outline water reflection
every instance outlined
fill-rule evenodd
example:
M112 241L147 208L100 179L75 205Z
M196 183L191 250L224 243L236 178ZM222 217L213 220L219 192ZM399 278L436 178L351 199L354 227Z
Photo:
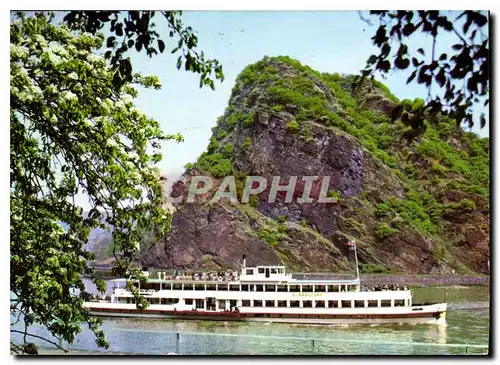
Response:
M457 288L448 288L446 293L449 305L447 316L447 325L396 325L372 326L368 325L342 326L307 325L295 324L193 321L122 318L105 319L103 328L111 344L110 351L149 354L163 354L177 351L175 332L181 333L179 348L181 354L267 354L271 355L288 354L410 354L416 355L437 354L465 354L465 349L431 345L465 343L487 345L489 337L489 288L474 287L469 289ZM93 334L85 328L72 346L72 349L104 351L96 347ZM413 295L418 298L435 297L436 293L443 292L443 288L416 288ZM32 329L35 334L44 334L44 330L40 327ZM380 341L393 344L380 345ZM485 350L475 350L479 353ZM426 342L428 346L421 345Z

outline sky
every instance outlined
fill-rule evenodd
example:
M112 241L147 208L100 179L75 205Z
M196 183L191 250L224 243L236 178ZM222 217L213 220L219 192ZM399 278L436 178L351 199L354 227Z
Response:
M216 84L215 92L207 87L199 89L199 75L175 68L177 56L166 53L150 58L146 54L129 51L134 69L144 74L154 74L160 77L163 86L162 90L142 90L136 100L137 106L160 123L165 133L180 132L184 138L184 143L166 142L163 151L164 157L160 165L161 170L172 179L179 177L184 171L183 166L188 162L194 162L207 147L211 134L211 128L216 125L217 118L222 115L227 105L236 76L246 66L268 56L287 55L321 72L356 73L363 69L367 58L376 50L370 39L376 30L376 25L370 26L361 19L357 11L184 11L183 22L198 31L199 49L203 50L206 58L217 58L223 66L226 81ZM406 85L408 73L403 71L391 74L384 82L399 99L426 97L427 89L415 83ZM420 47L430 47L430 39L420 35L409 46L410 53ZM445 35L437 48L445 50L455 43L455 37ZM158 33L168 35L166 23L155 17ZM472 130L482 136L488 136L488 126L482 129L476 126ZM488 116L486 108L478 108L478 113L484 111Z

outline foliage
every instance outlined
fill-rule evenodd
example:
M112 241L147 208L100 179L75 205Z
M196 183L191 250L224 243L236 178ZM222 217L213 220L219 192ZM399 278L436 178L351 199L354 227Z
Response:
M393 235L398 232L398 230L391 227L386 223L384 222L378 225L375 232L376 237L380 239L384 239L389 237Z
M459 123L466 122L471 127L473 123L473 106L483 100L485 107L489 102L489 56L488 15L483 11L464 11L456 16L439 11L392 11L370 11L370 17L378 19L380 25L372 39L373 43L379 50L379 54L374 54L369 57L363 74L367 76L379 72L383 75L395 70L413 70L407 80L407 84L416 79L417 83L427 86L428 92L428 102L420 108L417 116L407 121L416 129L422 129L424 125L424 113L435 115L444 111ZM408 41L416 34L426 34L432 38L432 49L426 52L423 48L416 49L418 54L410 55L408 51ZM440 35L451 32L455 34L457 43L446 52L438 53L436 46ZM431 94L431 86L442 88L442 92ZM483 113L480 118L481 127L484 127L486 121ZM396 109L394 118L400 117L401 109Z
M352 217L346 217L348 218L343 218L343 221L345 225L349 228L359 231L363 231L364 228L363 224L354 218Z
M244 150L248 148L248 147L252 145L252 139L249 137L247 137L242 144L241 147Z
M263 240L271 246L276 247L278 246L280 241L287 236L286 231L287 225L286 220L282 220L277 222L271 222L268 226L260 228L258 232L258 237Z
M330 198L335 198L338 203L340 201L341 193L335 190L328 190L327 193L327 197Z
M118 89L114 83L114 71L106 64L106 60L94 53L102 47L104 37L87 34L75 35L65 26L54 26L52 18L39 13L30 18L20 14L10 25L10 130L10 180L10 232L11 274L10 289L14 296L11 300L11 314L25 323L28 331L35 322L42 325L55 337L71 343L85 321L95 334L98 346L108 346L104 334L99 328L101 321L92 317L81 307L86 295L81 275L90 275L101 292L105 290L104 282L97 279L88 263L94 256L82 248L93 228L113 225L113 244L121 249L116 255L114 274L140 280L140 271L130 266L139 249L143 231L154 232L160 239L170 227L170 214L162 199L162 179L155 165L161 160L161 143L168 140L181 140L180 135L166 135L162 133L158 122L149 118L133 105L133 99L138 95L135 85L161 88L157 77L134 74L133 79L126 79ZM87 195L91 209L87 216L73 202L79 191ZM69 294L72 287L78 287L83 293L79 298ZM138 306L146 305L138 295ZM62 229L61 221L69 228Z
M134 73L129 57L125 57L128 50L134 49L138 52L144 51L150 57L166 50L165 37L161 38L156 29L154 19L157 11L71 11L63 18L71 30L96 34L104 29L113 34L107 38L105 58L110 60L113 70L113 84L116 90L126 83L133 81ZM200 74L200 86L209 86L214 89L213 78L223 81L224 77L222 67L217 60L213 59L206 60L203 53L197 50L198 38L194 30L189 26L184 25L181 18L182 11L161 11L159 21L164 20L167 26L169 38L177 38L177 44L170 53L181 53L177 61L177 69L180 69L184 63L185 70Z
M431 233L431 234L436 232L436 226L431 220L429 215L422 206L421 204L416 201L408 199L391 199L390 203L393 209L398 213L399 213L404 220L406 222L411 226L421 232Z
M226 158L230 158L232 154L233 150L233 145L229 143L225 145L224 144L223 153Z
M389 269L385 266L381 264L369 263L362 265L361 270L362 273L370 274L377 273L391 273L391 270Z
M224 139L227 135L227 131L225 130L221 130L217 133L215 138L220 141L220 140Z
M250 195L249 198L249 203L251 207L256 208L260 203L260 199L258 195Z
M461 211L465 213L469 213L475 210L476 208L475 202L469 199L463 199L456 203L452 203L448 204L445 208L448 208Z
M438 245L433 252L433 257L438 261L442 261L444 258L447 252L447 250L445 246L443 245Z
M244 115L242 119L243 126L248 127L252 126L254 121L254 114L252 113L248 113Z
M292 133L296 133L300 131L300 126L296 120L293 120L287 123L287 130Z
M425 131L410 143L406 139L413 134L412 126L400 120L394 121L365 102L370 98L393 102L402 107L411 120L426 103L423 99L399 100L382 84L374 80L365 79L361 85L358 76L323 73L319 73L288 57L266 57L260 61L245 68L237 78L236 86L233 90L232 100L238 100L231 111L226 111L226 120L237 114L236 123L241 123L242 117L253 110L263 110L272 115L278 113L280 118L293 116L287 124L288 131L299 135L301 139L311 139L312 123L316 132L322 127L326 135L330 132L338 135L349 134L380 164L387 166L387 180L380 185L384 191L361 191L363 209L368 213L373 213L385 222L380 225L378 235L384 237L410 227L425 236L430 236L438 242L450 231L444 210L456 207L445 203L443 193L450 188L458 190L461 196L472 201L477 193L488 198L489 190L489 140L462 130L451 116L443 114L427 115L424 121ZM341 218L345 227L366 233L365 226L356 221L357 217ZM276 230L266 228L261 235L274 244L278 242L273 234ZM395 197L383 196L394 190L400 183L405 192ZM248 102L247 89L260 96L253 104ZM253 137L247 137L241 146L246 147ZM459 208L470 212L470 205L465 204ZM222 123L225 130L229 133L231 128ZM254 105L252 109L247 108L249 104ZM219 128L213 134L221 133Z
M214 176L218 178L229 176L232 172L232 163L231 159L227 158L221 153L219 152L211 154L204 152L199 158L197 164L201 169L212 174Z
M376 214L377 216L382 217L389 215L391 209L388 205L384 203L381 203L377 205Z
M184 167L186 170L190 170L194 168L195 167L195 163L193 163L189 162L185 164Z

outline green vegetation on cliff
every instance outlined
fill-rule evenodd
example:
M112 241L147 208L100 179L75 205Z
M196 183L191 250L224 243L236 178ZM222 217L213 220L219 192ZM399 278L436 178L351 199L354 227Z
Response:
M380 82L368 80L361 81L354 75L320 73L288 57L264 57L264 59L245 68L237 78L228 107L213 129L213 137L206 152L201 155L196 164L203 171L220 178L238 171L234 162L247 152L248 148L257 137L251 131L260 115L285 121L285 130L291 135L297 135L306 143L313 141L311 129L320 125L326 134L343 132L354 137L379 166L384 166L386 176L390 177L383 187L390 192L396 188L391 181L396 181L405 189L403 194L386 194L384 199L365 190L359 197L362 204L359 217L344 218L343 222L353 221L347 228L358 232L360 240L372 240L366 233L380 242L411 229L434 242L434 258L439 261L445 260L448 248L463 241L465 236L457 236L456 223L477 213L482 215L481 222L488 221L489 177L489 140L456 127L456 122L444 114L438 115L436 120L425 120L425 133L415 136L405 120L418 111L424 100L399 100ZM278 246L280 232L275 229L263 229L257 235L273 246ZM408 116L394 122L390 119L391 110L402 104ZM375 222L365 230L366 216ZM348 198L339 203L349 205L353 198ZM254 201L251 206L257 209L258 201Z

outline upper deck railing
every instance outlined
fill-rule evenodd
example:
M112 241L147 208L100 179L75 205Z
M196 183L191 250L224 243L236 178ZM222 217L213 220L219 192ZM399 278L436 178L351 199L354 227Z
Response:
M150 281L158 280L177 281L189 281L212 282L233 282L239 280L240 276L237 272L226 272L222 273L216 272L202 272L204 273L184 274L180 274L168 275L161 273L149 277Z

